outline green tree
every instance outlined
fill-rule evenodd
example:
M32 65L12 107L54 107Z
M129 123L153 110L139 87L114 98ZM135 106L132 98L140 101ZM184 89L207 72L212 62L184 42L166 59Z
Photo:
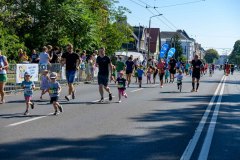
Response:
M176 57L174 58L178 60L183 54L183 51L181 45L180 39L178 35L176 33L173 38L172 48L174 46L176 50L175 55L174 57Z
M240 63L240 40L237 40L234 45L233 50L229 56L229 61L230 63L234 63L239 65Z
M213 63L215 59L218 59L219 57L219 56L218 52L214 49L210 49L206 50L206 55L205 53L204 59L205 59L207 63Z

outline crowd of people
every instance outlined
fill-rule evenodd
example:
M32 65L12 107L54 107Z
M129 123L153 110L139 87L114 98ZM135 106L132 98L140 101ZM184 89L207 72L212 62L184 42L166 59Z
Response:
M127 97L126 89L131 86L133 76L140 89L142 85L143 76L146 76L147 84L155 84L158 76L159 79L160 88L163 88L164 83L172 83L177 82L178 90L180 85L182 85L183 75L190 75L192 78L192 88L191 92L198 92L200 81L200 77L204 75L209 71L209 75L212 76L216 67L214 64L203 63L195 54L193 61L185 63L174 59L174 57L167 59L160 58L162 59L157 60L153 57L147 60L146 58L141 62L139 58L133 58L132 55L126 59L120 56L114 56L110 57L105 54L105 48L100 48L99 50L95 50L91 55L87 55L86 51L81 52L77 49L75 52L72 44L66 46L66 52L61 52L58 47L53 47L49 45L42 48L42 52L39 55L34 49L30 59L32 63L38 63L41 67L40 88L41 92L40 99L43 99L44 94L48 93L50 98L50 103L52 103L54 110L54 115L58 115L63 109L62 105L58 102L61 90L61 84L57 81L59 74L48 70L47 66L52 63L57 63L65 67L66 79L68 86L68 92L65 98L68 101L76 98L76 89L74 85L76 74L86 72L86 68L88 68L87 75L87 80L93 80L93 74L96 68L98 68L97 80L99 87L100 103L104 102L104 90L108 93L110 102L113 98L111 90L109 86L109 80L117 85L118 91L118 102L120 103L123 95L126 99ZM26 109L24 115L29 115L29 108L34 109L35 104L32 101L35 85L33 81L31 81L31 75L27 71L24 75L24 80L21 85L24 90L24 96L26 105ZM8 64L7 57L2 55L0 50L0 85L1 103L5 103L4 94L4 87L7 80L7 72ZM19 58L22 63L29 63L25 52L21 48L19 51ZM234 68L227 63L224 66L224 71L227 75L231 72L233 75Z

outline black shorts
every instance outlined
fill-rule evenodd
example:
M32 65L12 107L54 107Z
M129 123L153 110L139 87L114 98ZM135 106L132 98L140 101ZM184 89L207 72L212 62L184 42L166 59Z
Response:
M142 77L138 77L138 80L142 80Z
M126 70L126 74L132 74L133 71L131 70Z
M176 74L176 69L171 69L168 71L172 74Z
M59 97L51 97L50 102L51 103L55 102L53 101L58 102Z
M200 73L197 72L193 72L192 74L192 78L200 79Z
M98 75L98 85L104 85L105 87L108 86L108 79L109 81L108 75Z
M164 79L163 78L165 74L164 73L160 73L159 75L160 81Z

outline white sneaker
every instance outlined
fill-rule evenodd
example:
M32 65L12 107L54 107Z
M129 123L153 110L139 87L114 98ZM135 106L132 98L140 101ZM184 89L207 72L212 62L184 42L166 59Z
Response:
M118 103L121 103L121 100L119 100Z
M160 86L160 88L163 88L163 86Z

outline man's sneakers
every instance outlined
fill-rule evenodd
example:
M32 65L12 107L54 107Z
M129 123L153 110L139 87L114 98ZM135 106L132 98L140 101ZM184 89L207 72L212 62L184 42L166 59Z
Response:
M58 108L60 112L64 112L63 111L62 105L59 105Z
M27 109L24 113L24 115L29 115L29 111Z
M112 93L110 93L109 96L109 101L112 101Z
M34 109L35 104L34 103L33 101L30 105L32 110L33 109Z
M71 101L70 100L68 96L65 96L65 98L67 101Z
M191 92L195 92L195 89L192 89Z
M56 111L52 114L54 115L58 115L59 113L60 112Z
M97 102L102 103L104 102L104 98L102 98Z
M75 99L75 95L76 91L73 91L72 94L72 99Z

